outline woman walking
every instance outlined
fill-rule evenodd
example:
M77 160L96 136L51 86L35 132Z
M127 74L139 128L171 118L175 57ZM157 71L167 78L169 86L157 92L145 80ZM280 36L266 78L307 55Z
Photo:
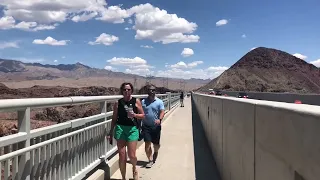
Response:
M136 151L137 142L139 138L139 130L137 126L138 122L138 119L144 119L144 113L141 105L141 101L131 96L133 92L133 87L131 83L123 83L120 88L120 92L123 96L123 98L119 99L117 103L114 104L112 121L111 125L111 129L108 136L110 139L112 134L117 141L117 145L119 156L119 165L122 177L123 180L127 179L126 178L126 169L127 153L129 157L132 166L133 176L134 180L138 180L138 172L136 166L137 162ZM128 153L126 151L126 146L128 150Z

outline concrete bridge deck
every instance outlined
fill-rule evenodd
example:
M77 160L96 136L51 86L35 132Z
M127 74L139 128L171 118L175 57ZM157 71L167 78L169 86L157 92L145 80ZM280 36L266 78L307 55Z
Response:
M201 123L195 119L198 118L194 112L192 115L191 98L185 98L185 107L178 107L168 118L162 125L161 146L157 161L150 170L145 168L147 161L144 149L144 144L137 149L139 179L148 180L171 180L175 179L192 180L202 180L210 178L212 180L218 180L219 178L218 172L204 133ZM132 179L132 166L128 161L127 168L127 172L126 179ZM113 180L121 180L121 175L119 170L110 178Z

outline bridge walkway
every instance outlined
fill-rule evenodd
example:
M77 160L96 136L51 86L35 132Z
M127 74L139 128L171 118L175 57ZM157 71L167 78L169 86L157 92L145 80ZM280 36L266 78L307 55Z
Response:
M206 179L214 180L218 180L219 177L216 166L205 137L203 129L199 121L194 119L198 117L192 115L191 98L185 98L185 107L178 107L162 125L161 146L157 161L150 169L145 168L147 161L144 149L144 143L137 151L138 163L139 179L148 180L172 180L176 179L191 180L208 180ZM126 178L132 178L132 166L128 160ZM121 180L120 169L112 176L111 180Z

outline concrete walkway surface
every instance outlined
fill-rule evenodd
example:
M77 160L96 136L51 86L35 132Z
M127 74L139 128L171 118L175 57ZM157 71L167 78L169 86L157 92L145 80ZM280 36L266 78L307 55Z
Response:
M153 167L149 169L145 168L147 161L143 144L137 151L139 179L144 180L174 180L178 179L187 180L201 180L203 179L218 180L217 172L215 164L205 138L204 137L204 133L201 125L194 125L192 118L191 103L191 98L185 98L185 107L178 107L162 125L161 140L161 146L157 160ZM132 179L132 166L128 161L127 168L126 179ZM120 169L112 176L111 180L121 180ZM195 142L193 133L197 133ZM200 124L200 121L196 122Z

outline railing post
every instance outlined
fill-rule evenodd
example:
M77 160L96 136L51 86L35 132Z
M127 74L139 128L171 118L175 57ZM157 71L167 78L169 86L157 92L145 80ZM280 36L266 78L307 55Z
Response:
M108 149L107 148L107 137L106 139L107 131L107 124L105 124L105 127L103 133L104 131L103 137L104 135L103 148L103 152L104 150L102 157L100 157L106 159L105 154L106 154ZM104 101L100 103L100 112L106 114L107 112L107 103L108 102ZM104 120L102 121L107 121L106 117L104 115Z
M19 149L25 148L30 146L30 124L31 126L30 117L30 107L27 107L26 109L18 111L18 127L19 133L22 132L27 133L26 138L26 140L19 143L18 146ZM31 167L31 161L33 161L33 159L30 159L30 152L28 152L25 154L20 156L20 157L18 160L18 179L23 179L28 180L30 179Z
M171 97L171 92L169 92L165 93L167 94L168 104L168 109L170 112L171 108L171 100L172 102Z

